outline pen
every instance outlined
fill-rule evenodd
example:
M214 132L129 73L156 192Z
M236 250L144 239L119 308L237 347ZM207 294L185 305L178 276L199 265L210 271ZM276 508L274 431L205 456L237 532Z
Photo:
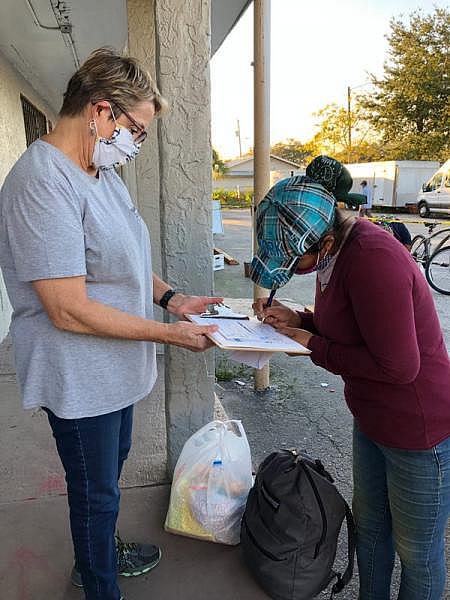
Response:
M269 296L268 300L265 306L265 308L269 308L272 304L272 302L276 292L276 289L272 289Z

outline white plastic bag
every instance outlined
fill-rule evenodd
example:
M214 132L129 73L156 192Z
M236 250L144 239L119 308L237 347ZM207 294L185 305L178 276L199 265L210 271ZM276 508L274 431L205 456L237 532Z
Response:
M214 421L206 425L188 439L177 462L172 485L170 503L164 528L169 532L226 544L235 545L239 543L240 533L240 524L249 491L252 485L252 474L250 450L246 435L241 421L231 420L227 421Z

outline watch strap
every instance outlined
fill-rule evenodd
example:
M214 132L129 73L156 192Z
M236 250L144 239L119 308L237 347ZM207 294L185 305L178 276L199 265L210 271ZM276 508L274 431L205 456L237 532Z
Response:
M178 292L174 289L168 289L162 296L159 301L159 305L164 309L167 310L169 300Z

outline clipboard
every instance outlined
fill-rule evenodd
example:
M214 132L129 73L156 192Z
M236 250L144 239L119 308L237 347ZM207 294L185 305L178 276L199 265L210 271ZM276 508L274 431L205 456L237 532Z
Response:
M220 318L224 319L243 320L248 320L249 318L246 314L234 312L230 307L225 305L222 303L217 305L214 305L213 310L209 312L201 313L200 316L202 319L209 318L217 319Z
M269 325L261 322L255 318L239 319L229 319L217 317L209 318L202 317L199 315L190 315L188 314L184 316L190 321L196 324L203 325L215 325L219 326L219 330L212 334L207 334L209 338L220 348L225 350L236 351L236 350L258 352L284 352L292 354L304 355L308 355L312 352L302 345L277 331Z

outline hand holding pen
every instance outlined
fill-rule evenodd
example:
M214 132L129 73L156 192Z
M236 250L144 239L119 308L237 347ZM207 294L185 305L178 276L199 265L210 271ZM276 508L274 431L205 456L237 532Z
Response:
M260 298L253 305L253 309L258 319L276 328L281 327L290 327L301 328L301 317L297 312L277 301L273 304L275 294L275 290L271 290L270 296L266 299Z
M273 302L276 290L272 289L270 293L268 298L258 298L252 305L255 314L259 320L263 320L264 316L263 314L265 310L271 307ZM275 304L277 305L279 304L276 300Z
M269 297L266 304L265 304L264 308L268 308L271 307L276 291L276 289L272 289L270 293Z

